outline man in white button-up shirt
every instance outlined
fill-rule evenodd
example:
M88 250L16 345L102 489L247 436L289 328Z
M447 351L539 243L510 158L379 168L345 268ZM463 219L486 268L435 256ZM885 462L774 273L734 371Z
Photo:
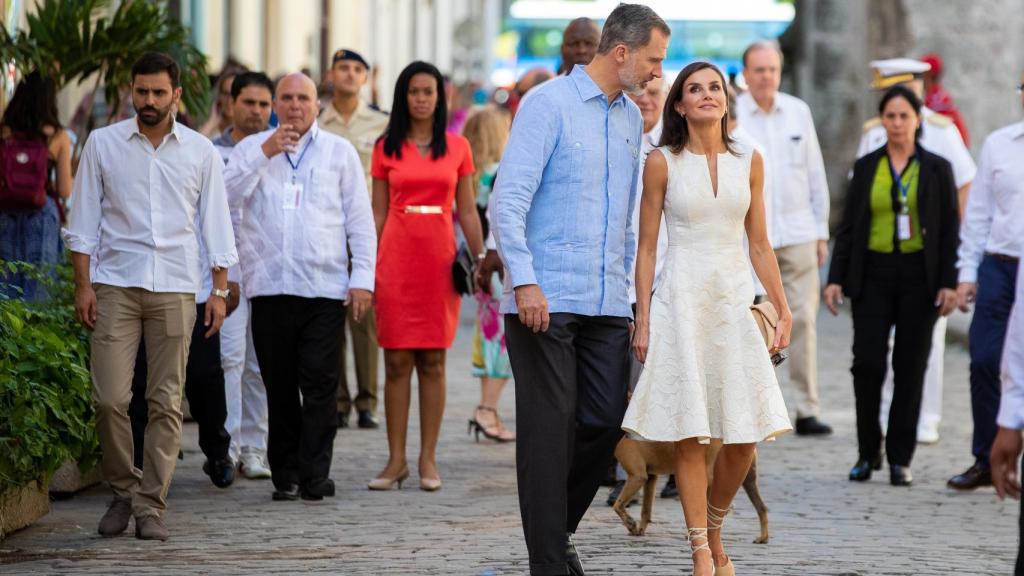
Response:
M800 99L778 91L781 80L782 56L777 44L769 42L759 42L748 47L743 56L744 67L743 74L750 90L737 98L737 117L739 122L765 149L768 163L766 187L773 192L765 198L771 244L775 251L793 318L792 340L789 350L790 380L797 392L796 433L804 435L831 434L831 428L818 419L820 412L817 381L816 319L819 306L820 279L818 270L827 261L829 230L828 226L830 199L823 160L809 107Z
M1017 282L1015 299L1006 335L1001 368L1002 391L997 420L998 432L991 449L991 476L998 495L1002 499L1008 494L1015 498L1020 499L1020 483L1024 468L1017 471L1024 443L1021 432L1024 428L1024 282ZM1015 208L1009 213L1013 216L1006 221L1012 238L1024 238L1024 194L1018 194L1015 203ZM1015 575L1024 573L1024 558L1019 545ZM1017 270L1018 279L1024 274L1019 266ZM1020 526L1024 529L1024 514Z
M970 372L973 424L972 451L975 461L967 471L950 479L949 486L958 489L973 489L991 483L989 455L996 434L1000 400L1000 364L1005 342L1009 347L1008 324L1018 278L1018 265L1024 249L1022 245L1024 213L1021 208L1024 195L1024 122L1017 122L992 133L984 142L979 159L978 172L971 189L960 234L958 299L961 310L967 312L974 303L975 309L969 332Z
M230 455L243 475L251 479L270 479L270 471L265 462L268 429L266 391L251 340L250 305L247 298L240 294L241 273L238 266L229 270L229 288L238 299L238 306L225 321L221 331L221 362L224 374L227 415L225 426L231 438ZM212 141L226 163L236 144L251 135L266 130L270 119L274 87L272 80L261 72L242 72L233 79L231 90L232 125Z
M318 128L316 121L318 106L315 83L303 74L291 74L278 82L274 106L281 123L278 129L250 136L237 145L227 163L225 178L232 209L241 215L238 232L243 275L242 287L251 304L253 340L267 392L269 415L268 457L277 500L318 499L335 494L329 475L336 427L338 367L347 305L353 309L353 319L359 321L369 309L373 292L377 241L364 174L356 149L347 140Z
M98 529L105 537L122 533L134 513L137 538L165 540L169 535L161 517L180 445L181 420L180 399L190 341L196 317L195 297L202 284L202 266L212 267L214 289L205 308L206 338L217 333L225 315L227 268L238 262L217 151L205 137L175 122L173 114L181 95L178 65L165 54L145 54L132 68L132 100L138 116L92 132L86 144L75 181L70 223L65 233L75 272L75 308L79 319L92 331L91 366L98 433L102 452L102 471L115 496ZM130 423L127 414L136 352L144 332L148 361L147 399L149 418L145 436L145 470L133 467ZM206 262L200 261L199 235L207 248ZM90 274L90 259L95 258L95 275Z

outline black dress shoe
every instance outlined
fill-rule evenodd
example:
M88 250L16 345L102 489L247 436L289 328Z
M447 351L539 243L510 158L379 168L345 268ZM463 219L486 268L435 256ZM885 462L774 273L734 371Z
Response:
M830 426L820 421L816 417L797 418L795 428L796 434L805 436L818 435L830 435L833 431Z
M358 427L361 429L379 429L379 422L369 410L358 410Z
M567 567L570 576L585 576L585 574L574 542L572 533L567 533L566 556Z
M213 484L220 488L225 488L229 486L233 483L235 477L234 466L230 459L225 458L212 461L208 459L204 462L203 468L203 472L209 476Z
M882 466L880 455L871 460L863 458L859 459L850 471L849 476L849 480L862 482L870 479L872 475L872 470L880 470Z
M909 466L890 465L890 483L894 486L911 486L913 479Z
M977 488L991 486L992 482L991 473L989 469L985 468L977 462L968 469L968 470L949 479L946 485L950 488L958 490L973 490Z
M339 411L337 414L337 428L348 428L349 424L348 423L348 413L343 413Z
M608 506L613 506L619 497L625 485L625 480L620 480L616 484L609 492L606 502ZM637 502L638 500L635 494L626 505L628 507Z
M678 498L679 495L674 474L670 475L666 484L660 493L660 498Z
M300 490L302 500L317 501L321 500L325 497L331 497L335 496L335 486L334 481L328 478L324 478L310 482Z
M296 484L290 484L282 488L278 488L272 493L272 501L293 501L298 500L300 493L299 486Z

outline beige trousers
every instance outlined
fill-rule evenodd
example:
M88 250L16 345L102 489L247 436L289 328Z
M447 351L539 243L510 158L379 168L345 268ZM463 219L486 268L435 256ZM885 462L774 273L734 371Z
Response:
M795 390L797 418L817 417L820 411L818 399L816 334L816 320L820 299L820 281L817 257L817 240L812 242L775 249L785 293L793 316L791 344L788 350L789 358L790 381Z
M364 410L375 413L378 401L378 367L379 349L374 309L368 310L360 323L354 320L352 307L348 307L346 323L350 332L355 362L356 384L357 395L353 399L349 391L347 371L346 337L342 335L341 346L338 394L338 410L340 414L348 415L354 403L356 410Z
M195 298L193 294L177 293L156 293L137 288L125 288L96 284L97 318L91 342L91 368L97 429L102 453L101 470L117 498L131 499L133 514L137 517L162 514L166 507L166 497L173 474L180 445L182 415L180 406L190 340L196 316ZM146 395L149 419L145 432L143 471L133 466L133 441L127 409L132 396L131 389L136 354L143 334L145 338L148 369Z

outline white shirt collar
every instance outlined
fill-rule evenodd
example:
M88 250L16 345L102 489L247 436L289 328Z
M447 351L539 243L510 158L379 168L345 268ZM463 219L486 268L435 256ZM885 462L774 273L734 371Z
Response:
M652 147L657 147L661 137L663 126L663 121L659 118L658 122L655 125L651 130L643 135L645 139L649 142Z
M1019 139L1024 137L1024 120L1017 123L1015 127L1014 133L1012 135L1013 139Z
M130 140L133 137L137 135L141 137L146 137L141 131L139 127L139 120L137 114L129 124L131 128L128 133L126 139ZM172 120L172 128L168 136L172 136L180 142L182 135L180 129L180 125L176 120Z
M772 114L782 111L781 100L782 100L780 92L776 92L772 100L772 107L767 111L763 110L751 93L749 96L752 112L756 114Z

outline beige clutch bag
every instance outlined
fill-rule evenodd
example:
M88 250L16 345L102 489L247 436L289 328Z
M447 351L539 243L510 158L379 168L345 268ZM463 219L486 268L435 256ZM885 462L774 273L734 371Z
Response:
M778 313L771 302L766 301L759 304L751 305L751 310L756 323L763 337L766 346L770 352L775 339L775 335L776 329L779 319Z

